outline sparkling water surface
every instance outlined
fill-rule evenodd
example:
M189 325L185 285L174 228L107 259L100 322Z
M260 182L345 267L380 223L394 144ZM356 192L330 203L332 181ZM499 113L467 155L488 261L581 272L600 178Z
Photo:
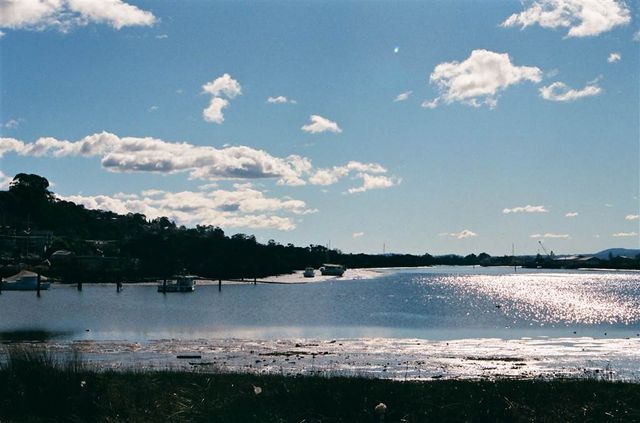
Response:
M3 292L0 296L0 340L52 339L57 340L113 340L144 341L156 339L178 339L185 340L235 338L261 340L296 338L334 339L339 338L410 338L434 340L485 338L518 339L525 337L552 337L635 338L640 336L640 274L631 272L526 270L509 268L437 267L422 269L400 269L383 271L377 279L337 280L299 285L224 285L221 293L215 285L199 285L193 294L157 294L155 286L126 285L122 292L117 293L114 285L85 284L81 293L71 286L55 286L37 298L34 292Z

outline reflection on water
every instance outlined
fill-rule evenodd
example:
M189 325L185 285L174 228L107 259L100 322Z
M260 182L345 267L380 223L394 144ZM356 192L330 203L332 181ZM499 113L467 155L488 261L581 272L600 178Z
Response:
M620 272L520 271L516 274L506 268L430 268L387 273L376 279L351 281L338 280L304 285L228 285L219 293L216 286L199 285L195 293L162 295L156 292L156 286L128 286L118 294L114 286L86 285L80 293L72 287L55 287L38 298L32 292L4 292L0 297L0 340L31 339L119 340L244 338L250 339L305 338L327 339L372 337L438 339L442 340L499 337L505 339L516 339L525 336L578 337L635 337L640 331L640 287L637 274Z
M0 331L0 342L5 343L25 341L35 341L44 342L59 339L64 339L73 336L73 332L58 332L46 330L11 330L9 331Z

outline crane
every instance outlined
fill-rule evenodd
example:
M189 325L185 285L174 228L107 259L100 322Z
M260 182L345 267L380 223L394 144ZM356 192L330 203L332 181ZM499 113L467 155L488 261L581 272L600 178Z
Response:
M542 249L549 259L553 259L554 255L553 251L551 251L550 254L540 240L538 242Z

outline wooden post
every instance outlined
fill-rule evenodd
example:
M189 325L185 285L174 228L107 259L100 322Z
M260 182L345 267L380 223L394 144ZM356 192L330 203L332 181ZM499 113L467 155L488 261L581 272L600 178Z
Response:
M77 291L82 291L82 283L80 280L77 284Z
M220 293L222 289L222 282L220 277L218 283L218 289Z
M166 295L167 280L165 277L163 280L163 294Z
M118 294L121 291L122 283L118 280L116 283L116 288Z
M0 275L0 296L2 293L2 289L3 279Z
M253 279L253 283L255 286L257 282L256 281L256 276L255 275Z
M37 297L40 297L41 283L41 276L38 272L37 277Z

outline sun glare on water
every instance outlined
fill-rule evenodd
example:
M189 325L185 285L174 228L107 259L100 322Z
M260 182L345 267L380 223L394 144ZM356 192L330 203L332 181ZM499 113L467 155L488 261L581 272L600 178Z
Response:
M559 274L467 275L445 276L440 282L462 291L466 294L480 296L493 299L506 313L512 316L544 323L621 324L629 324L640 320L640 307L639 284L626 274L570 274Z

